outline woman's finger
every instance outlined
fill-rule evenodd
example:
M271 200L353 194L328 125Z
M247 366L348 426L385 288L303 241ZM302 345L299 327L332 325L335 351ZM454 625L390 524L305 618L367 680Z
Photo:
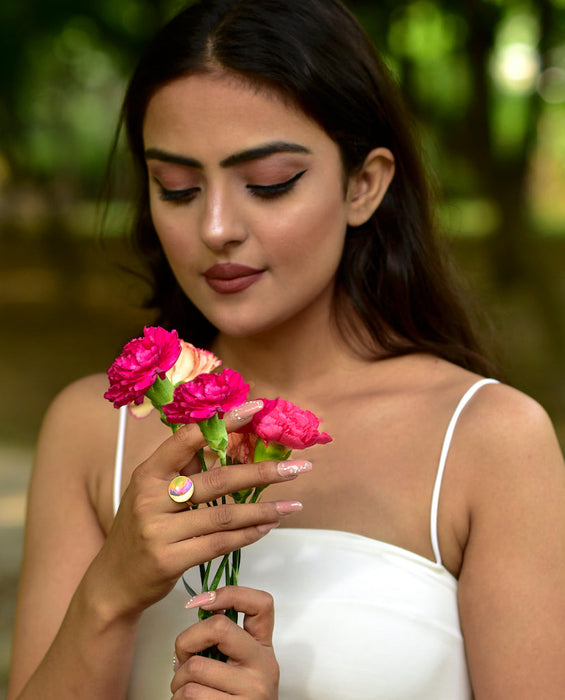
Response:
M208 687L195 682L191 682L179 686L172 696L171 700L185 700L188 698L194 698L200 700L227 700L230 698L233 700L233 695L231 694Z
M220 498L225 495L259 486L265 486L275 483L281 483L295 479L298 475L311 471L313 466L310 461L297 459L277 462L269 461L220 467L196 474L190 476L194 489L190 497L190 505L209 503ZM186 504L174 503L169 497L167 488L163 488L163 506L167 506L165 509L174 512L187 508Z
M286 516L301 511L303 507L299 501L284 501L267 501L251 504L247 503L235 505L220 505L211 507L201 506L196 510L189 510L175 515L174 521L168 521L168 538L171 543L178 542L213 533L222 533L241 529L266 523L278 522Z
M176 574L177 578L187 569L228 554L248 546L254 543L265 536L273 529L277 527L279 523L273 522L223 533L215 533L197 538L193 541L187 541L171 546L167 562L170 566L170 570Z
M225 692L231 697L245 692L245 680L234 666L219 660L211 659L197 655L198 651L203 651L207 646L190 653L184 662L180 662L170 685L173 695L181 689L196 691L197 687L199 694L194 697L223 697Z
M215 615L183 631L177 638L175 648L176 656L180 665L184 664L192 655L212 646L217 646L233 663L246 665L250 660L250 656L257 653L257 642L262 648L272 649L272 636L274 624L274 610L273 599L268 593L254 589L236 586L227 586L214 591L198 594L186 605L192 607L201 607L206 610L219 612L231 608L244 613L244 628L240 627L224 615Z
M268 592L241 586L226 586L216 590L199 594L190 600L185 607L189 609L199 607L208 611L219 611L232 608L244 614L244 629L259 642L266 646L271 646L274 626L274 604L272 596Z
M227 692L236 697L255 698L273 697L278 683L279 669L271 646L262 644L223 614L216 614L189 628L177 637L175 648L179 666L171 687L174 691L183 685L194 682ZM223 666L220 662L197 656L198 652L211 647L215 647L229 658Z
M187 469L193 473L200 469L194 459L198 451L205 446L206 442L198 425L190 424L181 427L160 445L157 449L138 469L145 473L149 473L154 476L170 480L174 476ZM242 426L249 422L254 414L261 410L263 403L259 401L251 401L225 414L226 428L230 431Z
M249 422L253 416L263 408L263 401L259 400L245 401L245 403L225 413L224 417L227 433L231 432L236 430Z

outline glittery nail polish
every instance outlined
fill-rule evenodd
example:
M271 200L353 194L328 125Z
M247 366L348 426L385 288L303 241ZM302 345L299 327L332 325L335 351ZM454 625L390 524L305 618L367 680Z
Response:
M249 401L236 408L230 410L226 415L233 420L240 422L247 420L264 407L262 400L255 400L253 401Z
M303 506L299 501L281 501L277 502L275 506L278 513L282 515L285 515L300 511L302 510Z
M277 468L277 472L284 477L294 476L301 473L311 471L312 465L309 461L303 460L289 460L278 463Z
M185 609L190 609L203 606L214 602L216 598L216 591L207 591L199 594L195 596L185 604Z

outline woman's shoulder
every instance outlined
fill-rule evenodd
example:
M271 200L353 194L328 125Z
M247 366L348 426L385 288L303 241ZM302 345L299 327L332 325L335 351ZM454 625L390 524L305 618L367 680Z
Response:
M497 508L509 498L526 500L544 484L544 491L549 488L562 494L565 508L565 467L562 454L552 422L547 412L534 398L515 388L501 382L484 385L474 395L460 416L454 436L450 454L452 459L465 468L457 470L458 476L464 482L470 508L474 510L485 507Z
M110 438L117 433L117 412L104 396L107 386L107 377L103 374L95 374L76 380L60 391L52 401L44 417L38 440L38 457L46 456L51 461L51 456L61 450L75 457L77 470L83 464L90 466L104 450L106 444L110 445L115 441Z
M522 459L533 451L553 455L553 459L562 457L552 423L546 411L538 401L520 390L502 382L492 381L481 384L486 378L444 360L430 356L422 355L406 358L402 371L402 391L410 395L423 408L429 410L429 416L442 416L442 424L450 416L470 389L476 386L477 390L470 397L459 417L454 437L454 449L461 445L467 459L473 456L478 463L487 464L500 461L503 456L506 463Z
M93 420L106 422L113 416L115 421L115 411L110 403L104 398L104 394L108 387L108 381L105 374L100 373L86 376L74 381L61 390L54 398L47 411L44 422L71 422L77 426L90 427Z
M69 402L77 400L81 402L88 401L89 403L103 405L110 405L104 398L104 394L108 387L108 379L106 373L98 373L85 376L75 380L62 389L55 397L54 403L61 401Z
M461 430L475 447L473 451L482 456L489 454L500 457L503 452L510 455L516 453L524 456L544 447L557 447L557 441L552 423L547 412L539 402L520 390L502 382L484 385L474 396L461 418Z

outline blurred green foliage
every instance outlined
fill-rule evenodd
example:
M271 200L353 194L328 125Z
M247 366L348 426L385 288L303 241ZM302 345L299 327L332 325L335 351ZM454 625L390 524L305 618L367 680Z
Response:
M490 235L506 222L503 199L496 196L501 174L511 190L528 204L527 214L538 234L563 234L565 210L561 197L553 197L565 183L565 49L565 2L561 0L475 0L451 2L446 0L374 0L349 3L387 59L419 121L429 162L441 181L445 198L466 208L473 198L490 204L490 212L485 218L461 216L457 223L446 221L452 234ZM91 198L101 180L117 121L122 92L137 57L156 29L180 7L174 0L56 0L52 2L4 0L0 8L0 61L3 76L0 105L0 182L7 186L29 180L69 189L76 196ZM503 239L511 244L518 234L514 231Z
M349 2L391 65L421 123L428 155L449 200L490 199L491 214L485 218L464 216L449 228L455 233L487 236L503 225L504 203L496 196L502 167L490 167L505 164L509 188L528 202L535 229L542 233L562 233L565 210L560 197L549 199L565 182L565 131L560 126L565 116L565 2L561 0L380 0ZM28 178L57 184L88 198L100 181L117 118L123 86L137 56L152 34L180 5L173 0L57 0L47 3L36 0L4 0L0 8L0 63L3 69L0 108L0 177L6 184ZM505 236L505 244L511 246L517 234ZM520 192L528 183L528 193Z
M0 151L4 158L4 177L24 178L29 177L40 181L55 178L72 185L78 193L87 194L100 180L117 120L119 104L127 76L144 45L173 11L173 3L148 0L79 0L72 2L58 0L48 3L31 0L24 2L4 0L0 8L0 60L3 76L0 115Z
M533 374L548 374L539 392L541 401L559 410L565 403L565 335L563 254L565 243L565 17L565 0L352 0L348 4L370 34L400 84L421 135L426 160L439 185L439 222L457 250L459 260L503 328L506 316L529 318L530 348L529 360L516 360L514 348L503 357L511 379L525 389L538 388ZM93 234L95 205L117 124L122 93L138 56L157 28L185 3L173 0L5 0L0 5L0 63L3 78L0 84L0 242L34 239L46 252L46 259L69 274L77 268L73 240ZM116 217L110 217L110 232L123 233L127 202L116 202ZM502 340L511 346L517 325Z

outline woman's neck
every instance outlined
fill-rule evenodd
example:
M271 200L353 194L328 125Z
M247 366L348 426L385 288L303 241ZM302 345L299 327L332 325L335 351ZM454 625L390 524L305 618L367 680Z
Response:
M299 396L306 391L318 393L318 389L331 383L332 374L361 370L367 363L356 357L330 321L318 318L309 320L307 324L297 322L293 319L282 326L250 337L238 338L219 334L212 349L222 360L223 364L238 371L257 388L258 393L266 392L289 396Z

